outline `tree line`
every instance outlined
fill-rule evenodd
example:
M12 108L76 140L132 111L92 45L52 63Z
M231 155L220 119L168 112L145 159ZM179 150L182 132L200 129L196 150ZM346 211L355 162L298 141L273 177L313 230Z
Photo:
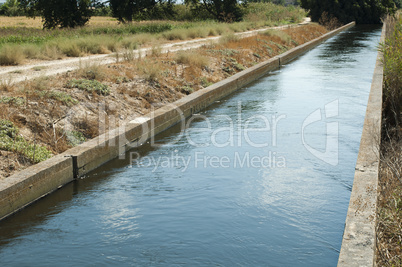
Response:
M0 8L0 14L9 16L20 15L25 15L33 17L40 16L43 18L44 28L69 27L75 27L84 26L93 15L110 15L116 18L120 23L129 23L136 20L149 19L175 19L175 8L176 0L110 0L106 1L98 0L7 0ZM327 14L331 17L337 18L340 22L345 23L352 21L359 23L380 23L382 18L385 14L394 12L397 8L401 8L402 0L184 0L184 4L190 7L194 17L205 18L211 18L223 22L232 22L241 21L244 14L241 6L247 5L248 2L270 2L287 5L290 4L299 5L308 10L313 21L318 21L323 13Z
M326 12L328 16L336 18L339 22L344 23L355 21L359 24L378 24L385 15L394 13L396 9L401 8L402 0L300 0L302 7L308 10L313 21L318 21L323 13Z

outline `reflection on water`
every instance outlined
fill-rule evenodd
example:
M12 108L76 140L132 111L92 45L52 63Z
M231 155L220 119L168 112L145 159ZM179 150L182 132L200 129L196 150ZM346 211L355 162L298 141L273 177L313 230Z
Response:
M116 159L94 171L85 178L71 184L0 223L0 261L3 266L19 266L33 264L43 266L98 265L141 265L296 266L334 266L337 262L353 178L364 116L381 27L359 26L331 39L300 58L203 111L190 123L191 127L185 131L176 126L158 136L159 149L148 144L127 154L125 159ZM330 165L318 156L325 153L334 140L337 150L330 153L329 158L338 157L338 164ZM336 103L335 110L325 109L331 103ZM336 126L337 131L330 131L330 126ZM182 138L171 144L180 134Z

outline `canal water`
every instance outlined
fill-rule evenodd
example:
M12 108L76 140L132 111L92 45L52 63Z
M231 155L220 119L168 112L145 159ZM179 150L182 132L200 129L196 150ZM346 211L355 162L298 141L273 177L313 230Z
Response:
M375 26L357 26L329 40L294 61L195 115L183 125L173 127L139 149L132 150L122 159L116 159L92 172L84 179L72 183L0 223L0 266L104 266L109 265L144 266L333 266L337 264L364 118L381 30Z

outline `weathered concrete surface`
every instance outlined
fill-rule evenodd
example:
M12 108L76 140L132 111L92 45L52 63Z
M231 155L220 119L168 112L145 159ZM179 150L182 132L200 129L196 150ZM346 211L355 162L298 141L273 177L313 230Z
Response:
M354 22L293 49L286 53L256 65L208 87L198 91L171 104L165 106L143 117L138 118L123 126L112 130L46 161L31 167L6 179L6 183L0 185L0 218L3 218L22 208L43 196L53 191L76 178L80 177L103 164L117 157L134 146L141 145L150 138L196 113L247 84L254 81L268 72L279 68L282 62L287 62L298 56L339 32L353 26Z
M368 266L375 266L376 234L376 222L377 192L379 165L379 154L381 126L382 102L383 67L382 62L383 54L379 52L377 58L371 89L368 102L356 167L353 186L346 221L342 244L338 264L339 267ZM384 25L380 42L384 42L385 38L385 23Z
M45 161L30 167L4 180L0 184L0 220L20 209L24 207L73 180L73 166L71 157L66 157L63 155L58 155Z

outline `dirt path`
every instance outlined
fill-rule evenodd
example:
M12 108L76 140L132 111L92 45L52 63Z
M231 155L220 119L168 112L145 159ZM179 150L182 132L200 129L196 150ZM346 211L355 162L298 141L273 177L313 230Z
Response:
M101 65L115 63L119 58L123 58L123 55L118 55L115 53L110 54L94 55L83 57L49 61L41 61L40 63L30 64L19 66L0 67L0 81L11 84L39 77L55 75L78 69L82 66L85 66L93 64ZM174 52L180 50L185 50L199 47L210 42L217 42L222 36L214 36L216 37L211 37L193 40L164 44L160 46L161 53L165 53ZM282 29L306 24L310 23L311 19L306 17L303 22L298 24L280 26L276 27L271 27L234 34L243 38L255 35L262 31L265 31L269 29ZM133 56L137 58L139 54L144 55L153 51L151 46L147 48L139 49L133 51Z
M126 123L151 111L218 82L258 63L267 60L292 48L312 40L326 33L326 29L320 25L310 24L299 27L285 27L282 35L261 34L258 38L252 36L265 29L240 34L251 37L210 44L209 42L217 40L221 37L215 37L164 45L162 50L166 54L152 52L152 48L136 50L131 56L149 52L149 56L139 59L122 60L116 64L116 56L104 55L78 59L76 58L9 68L0 68L4 78L12 71L20 81L40 76L44 78L3 87L0 105L0 117L11 132L17 132L28 146L27 151L13 152L0 149L0 181L18 171L30 166L36 158L31 157L34 143L44 153L36 154L47 158L45 151L54 155L61 153L74 146ZM81 87L69 82L90 81ZM190 52L174 53L173 51L196 48ZM89 67L81 64L91 64ZM48 78L52 74L58 74Z

